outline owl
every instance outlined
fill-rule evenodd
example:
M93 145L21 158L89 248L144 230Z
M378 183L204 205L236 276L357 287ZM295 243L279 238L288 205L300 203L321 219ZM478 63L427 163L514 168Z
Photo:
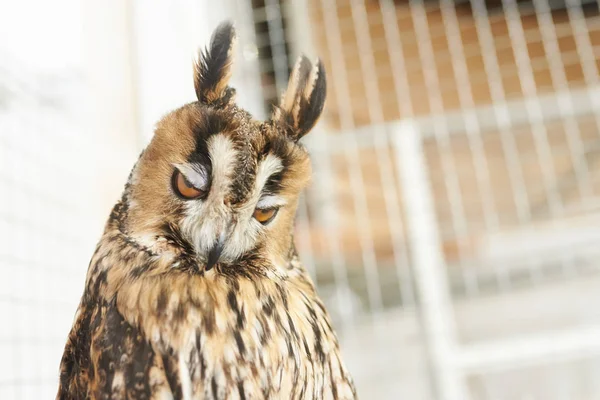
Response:
M311 168L308 152L298 141L313 128L323 109L326 92L325 71L320 61L313 63L301 56L291 72L290 83L269 120L260 122L235 104L235 90L229 86L235 37L234 27L226 21L214 31L209 47L201 53L194 69L194 83L197 100L169 113L156 126L153 137L132 169L120 200L113 208L89 266L84 291L61 359L58 399L355 399L354 383L343 362L337 340L327 312L294 248L293 223L300 193L310 180Z

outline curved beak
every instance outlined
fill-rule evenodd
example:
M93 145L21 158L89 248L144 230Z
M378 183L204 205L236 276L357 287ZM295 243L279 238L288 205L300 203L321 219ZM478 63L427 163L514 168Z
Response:
M221 234L209 252L206 266L205 271L211 270L218 262L224 247L225 241L225 235Z

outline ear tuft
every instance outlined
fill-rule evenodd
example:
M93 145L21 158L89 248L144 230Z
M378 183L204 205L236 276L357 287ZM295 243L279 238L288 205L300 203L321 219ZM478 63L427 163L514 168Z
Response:
M279 106L275 109L272 119L276 122L285 126L288 134L295 142L306 134L314 127L322 112L326 96L326 80L325 71L322 62L318 59L313 66L306 56L301 56L296 63L290 77L288 87L283 95Z
M223 22L217 27L212 36L209 47L200 53L194 69L194 84L197 97L200 102L208 105L221 104L226 104L233 99L235 91L227 86L231 75L232 64L236 38L234 26L231 22Z

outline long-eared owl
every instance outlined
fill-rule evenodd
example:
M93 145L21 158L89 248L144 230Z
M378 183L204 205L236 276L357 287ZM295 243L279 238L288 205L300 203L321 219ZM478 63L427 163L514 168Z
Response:
M309 181L312 167L306 149L297 141L312 129L322 111L326 93L325 72L321 62L312 63L302 56L293 69L287 90L268 121L259 121L235 104L235 90L229 86L235 34L232 24L222 23L214 33L211 42L195 64L194 81L197 100L166 115L156 126L154 136L139 158L130 175L120 201L114 206L88 269L84 291L61 361L58 399L355 399L353 382L341 358L338 343L328 315L296 253L293 241L293 224L299 196Z

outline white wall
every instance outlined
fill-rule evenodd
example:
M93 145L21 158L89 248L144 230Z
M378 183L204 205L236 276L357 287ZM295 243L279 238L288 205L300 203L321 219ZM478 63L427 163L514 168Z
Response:
M88 263L111 207L118 198L129 171L139 152L132 94L130 52L127 38L129 27L126 1L110 0L98 4L68 0L48 2L37 0L0 6L0 159L0 319L0 354L4 361L0 367L0 399L30 399L53 398L57 389L59 360L82 292Z

